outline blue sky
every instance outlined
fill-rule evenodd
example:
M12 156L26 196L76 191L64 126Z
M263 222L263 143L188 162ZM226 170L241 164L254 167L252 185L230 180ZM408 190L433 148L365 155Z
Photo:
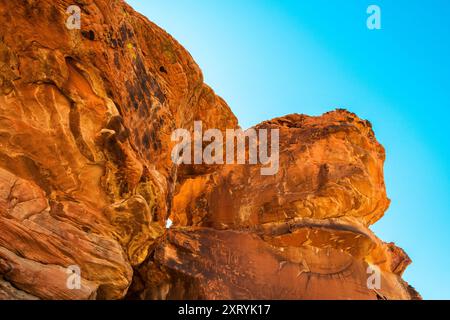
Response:
M127 0L129 4L170 33L190 52L202 69L207 83L226 100L239 119L241 126L248 127L267 119L291 113L318 115L338 107L343 107L372 122L377 138L386 147L387 157L385 175L388 193L393 202L385 216L372 228L384 241L392 241L407 251L414 263L406 270L405 277L426 299L450 299L450 146L448 130L450 119L450 1L446 0L296 0L166 0ZM382 29L370 31L366 26L366 9L371 3L381 7Z

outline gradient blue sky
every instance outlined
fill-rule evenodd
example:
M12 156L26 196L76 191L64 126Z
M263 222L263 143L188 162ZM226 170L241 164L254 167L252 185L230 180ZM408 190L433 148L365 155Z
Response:
M405 277L426 299L450 299L450 201L449 194L450 154L449 129L450 114L450 1L446 0L302 0L190 0L127 0L129 4L166 30L188 49L203 71L207 83L228 102L243 127L248 127L267 119L291 113L318 115L337 107L343 107L372 122L378 140L385 146L387 153L385 175L388 193L393 203L385 216L372 228L384 241L394 241L410 255L414 263L406 270ZM371 4L378 4L382 11L382 30L369 31L366 27L366 9Z

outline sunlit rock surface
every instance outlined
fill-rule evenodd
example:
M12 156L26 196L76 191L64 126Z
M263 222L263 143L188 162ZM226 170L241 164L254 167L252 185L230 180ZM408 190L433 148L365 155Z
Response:
M134 11L122 1L102 1L23 0L0 2L0 206L0 299L408 299L421 297L400 278L410 261L402 250L377 238L368 228L383 216L389 205L385 190L383 173L384 149L376 140L369 123L346 111L338 110L319 117L292 115L262 123L256 127L280 129L280 169L275 176L261 176L259 165L176 166L171 159L171 134L177 127L192 130L194 121L201 120L205 128L229 129L238 128L237 120L226 103L204 84L200 69L186 50L164 31ZM74 3L81 8L81 30L68 30L66 9ZM379 289L367 287L369 264L381 269L381 285ZM75 289L68 287L69 266L78 266L81 272L80 287ZM173 223L170 229L165 229L169 218Z

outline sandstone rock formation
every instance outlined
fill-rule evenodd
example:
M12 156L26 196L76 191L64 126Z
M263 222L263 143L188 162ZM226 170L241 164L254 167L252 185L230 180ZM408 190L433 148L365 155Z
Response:
M221 129L238 128L238 121L225 102L203 83L202 73L190 55L169 35L120 0L30 0L10 1L0 0L0 184L0 299L378 299L412 299L421 297L400 278L410 260L400 248L380 241L368 227L381 218L388 207L383 175L384 149L376 140L369 123L342 109L317 117L292 115L262 123L257 128L280 128L280 172L274 176L260 176L258 165L176 166L169 157L172 147L171 134L175 128L192 129L194 120L202 120L205 127ZM81 30L66 28L67 9L71 4L81 7ZM368 289L368 265L378 266L381 271L381 289ZM79 266L81 273L80 288L68 288L69 266ZM169 216L175 225L168 231L164 226Z

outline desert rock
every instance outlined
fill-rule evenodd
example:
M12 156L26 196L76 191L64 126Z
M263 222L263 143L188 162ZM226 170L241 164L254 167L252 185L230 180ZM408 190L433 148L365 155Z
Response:
M194 121L202 121L205 127L222 130L239 128L238 121L227 104L204 83L201 71L188 52L166 32L136 12L123 1L89 0L82 1L50 0L0 1L0 214L0 299L378 299L411 299L421 297L400 278L411 259L402 250L377 238L368 228L383 216L389 205L384 184L383 167L385 152L374 136L370 123L347 111L339 110L316 117L295 114L262 123L255 128L276 128L280 130L280 171L275 176L260 176L258 165L175 165L171 158L173 129L182 128L192 130ZM81 10L81 30L66 28L67 8L75 3ZM372 264L381 270L381 289L369 289L367 269ZM80 268L80 287L74 290L66 286L71 265ZM169 231L164 228L168 218L175 223Z

